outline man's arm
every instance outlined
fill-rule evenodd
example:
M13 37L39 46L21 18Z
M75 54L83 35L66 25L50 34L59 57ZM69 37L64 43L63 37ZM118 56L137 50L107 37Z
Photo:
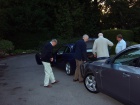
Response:
M107 42L109 46L113 46L114 45L111 41L107 39Z
M87 53L86 44L84 42L82 45L82 49L81 47L82 51L82 57L84 62L86 62L87 58Z
M96 54L97 50L97 48L96 39L93 45L93 49L92 50L93 54Z

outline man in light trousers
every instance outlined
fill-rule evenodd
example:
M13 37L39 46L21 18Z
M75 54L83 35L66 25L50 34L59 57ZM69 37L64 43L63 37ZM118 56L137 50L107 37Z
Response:
M51 66L50 62L53 62L53 56L52 55L53 51L53 47L56 46L57 42L57 40L56 39L52 39L52 41L46 44L45 45L42 50L41 55L42 65L43 63L45 75L44 82L44 87L51 88L49 87L53 87L49 84L49 79L52 85L53 84L60 82L56 80L55 79Z

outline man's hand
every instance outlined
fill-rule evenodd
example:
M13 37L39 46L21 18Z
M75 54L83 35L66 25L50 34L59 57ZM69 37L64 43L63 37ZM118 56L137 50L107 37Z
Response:
M50 61L53 62L53 58L51 58Z
M95 53L94 55L95 59L97 56Z

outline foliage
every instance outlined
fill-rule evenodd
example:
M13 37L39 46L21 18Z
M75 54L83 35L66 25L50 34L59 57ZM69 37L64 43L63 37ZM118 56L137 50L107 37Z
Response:
M125 42L127 43L127 47L138 44L137 42L129 41Z
M115 55L116 54L115 51L116 46L115 45L111 47L110 51L110 55Z
M110 40L115 44L117 43L116 37L119 33L120 34L122 35L124 40L127 41L133 41L134 37L133 38L134 34L133 31L129 30L123 30L119 29L117 30L112 29L108 30L104 30L102 31L104 35L104 37L108 38Z
M77 30L81 30L80 27L80 25L81 27L83 22L82 13L82 9L80 7L79 3L77 1L73 0L70 1L70 0L67 1L63 3L61 2L60 1L57 5L59 9L56 9L55 12L57 18L56 22L55 29L57 33L57 35L58 35L64 38L64 39L67 38L71 38L73 37L75 32L73 31L78 31L75 29L80 28ZM73 2L75 5L72 6Z
M63 45L64 44L74 43L81 38L79 37L77 37L69 39L64 39L60 37L58 39L58 47Z
M122 29L130 29L134 27L139 27L140 15L140 5L139 7L140 1L138 0L58 0L21 0L0 0L0 33L0 38L6 39L7 40L11 40L14 44L16 49L36 49L36 47L38 47L40 42L44 42L45 40L49 40L53 38L57 38L61 37L61 39L67 39L67 40L82 36L83 34L87 34L91 37L95 37L99 31L100 32L103 29L117 28ZM107 9L110 8L110 10L104 14L102 13L103 9L105 10Z
M0 51L1 55L5 55L7 52L9 55L14 48L14 46L12 42L7 40L0 40Z
M137 41L135 42L140 43L140 27L135 28L133 29L134 35L134 41Z
M13 40L15 45L16 43L16 45L15 49L21 49L25 50L32 49L37 49L38 48L41 41L44 41L52 39L50 36L52 35L50 35L45 33L41 33L37 32L39 33L35 33L29 32L31 33L19 33L17 37L14 39ZM39 37L36 37L37 36Z
M39 37L39 41L41 38L41 40L46 38L44 34L44 33L48 35L45 35L49 37L53 30L54 32L53 24L54 26L53 21L54 18L53 13L53 4L51 4L49 0L45 1L47 0L29 0L31 1L26 0L22 1L18 0L0 0L0 33L2 33L3 38L6 39L10 40L14 42L16 46L14 47L18 48L22 48L25 49L34 48L34 46L37 46L38 40L37 38ZM48 9L49 8L51 9Z
M106 29L113 28L126 29L130 29L134 27L138 27L139 26L140 16L140 0L106 0L105 5L106 3L106 8L110 8L109 12L103 15L102 18L102 28Z

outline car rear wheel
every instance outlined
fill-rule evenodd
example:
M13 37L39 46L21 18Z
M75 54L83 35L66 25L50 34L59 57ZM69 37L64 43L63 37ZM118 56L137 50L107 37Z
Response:
M73 73L72 68L70 64L71 63L66 63L65 70L67 75L72 75Z
M93 93L98 93L97 83L94 75L93 74L89 74L85 77L84 82L84 84L87 90Z

